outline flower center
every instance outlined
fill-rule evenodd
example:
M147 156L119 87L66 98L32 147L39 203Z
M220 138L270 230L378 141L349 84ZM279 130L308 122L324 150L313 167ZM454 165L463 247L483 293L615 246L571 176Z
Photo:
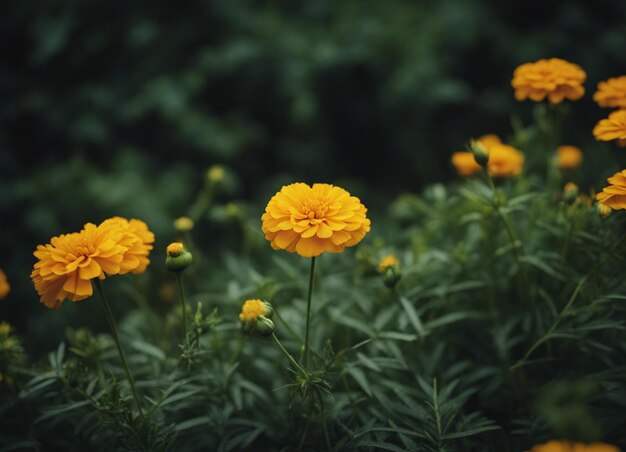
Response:
M78 256L88 256L94 253L95 250L92 244L88 243L86 240L82 240L76 249Z
M317 199L312 199L310 198L305 200L302 206L302 210L305 215L310 219L320 219L324 218L328 210L328 205L325 201Z

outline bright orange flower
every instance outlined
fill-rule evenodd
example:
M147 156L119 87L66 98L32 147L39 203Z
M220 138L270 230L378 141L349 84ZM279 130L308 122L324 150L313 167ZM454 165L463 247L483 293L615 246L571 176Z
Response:
M525 158L524 154L511 146L503 144L494 145L489 148L489 152L488 171L491 176L499 178L505 178L519 175L522 171Z
M10 291L10 285L8 282L6 275L3 271L4 270L0 269L0 299L4 299L8 294Z
M579 167L583 157L581 150L577 147L568 145L564 145L557 148L557 153L558 165L560 169L567 170L573 170Z
M473 153L468 151L463 151L459 152L455 152L452 156L452 162L457 172L461 176L470 176L480 172L482 168L475 160Z
M540 59L533 63L526 63L519 66L515 69L511 84L515 91L515 98L519 101L527 99L537 102L542 101L547 97L551 104L559 104L566 98L570 100L578 100L585 94L583 84L586 78L586 73L580 66L558 58Z
M130 272L134 274L139 274L144 272L150 262L148 256L153 247L155 239L154 235L143 221L136 219L127 220L121 217L114 217L104 221L100 226L111 227L117 227L122 229L124 233L119 243L127 249L122 262L120 274L124 274Z
M370 229L371 223L366 216L367 210L357 197L352 196L344 189L329 184L319 183L310 186L304 183L295 183L284 187L271 198L262 217L262 229L273 249L283 249L289 252L295 252L304 257L314 257L326 252L337 253L360 242Z
M599 82L598 85L598 89L594 94L593 99L597 102L600 107L617 108L623 109L626 108L626 76L622 76L618 77L610 78L608 80Z
M606 119L601 119L593 129L593 134L596 140L605 141L617 140L621 142L626 139L626 110L620 110L612 112Z
M604 188L602 192L596 194L596 198L600 204L604 205L613 209L626 209L626 170L622 170L608 179L610 185Z
M578 443L561 440L553 440L546 443L534 446L530 452L621 452L617 447L604 443Z

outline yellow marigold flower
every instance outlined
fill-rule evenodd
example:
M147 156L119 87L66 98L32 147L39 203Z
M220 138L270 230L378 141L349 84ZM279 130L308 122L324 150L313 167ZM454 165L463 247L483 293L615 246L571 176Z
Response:
M38 260L35 264L31 276L42 302L49 308L59 308L65 298L75 301L79 301L89 297L93 292L91 280L97 277L103 279L106 274L115 274L120 273L124 255L127 249L119 243L122 239L124 232L120 227L104 226L97 226L88 222L80 233L65 234L52 238L50 244L39 245L34 253Z
M578 100L583 96L585 91L583 85L586 78L586 73L580 66L558 58L540 59L533 63L526 63L519 66L515 69L511 84L515 91L515 97L519 102L528 99L537 102L542 101L547 97L551 104L559 104L566 98L570 100Z
M596 140L604 141L619 140L623 142L622 140L626 140L626 110L620 110L613 112L605 119L600 120L594 128L593 130L593 134Z
M8 282L6 275L3 271L4 270L0 269L0 299L4 299L9 294L10 290L10 285Z
M185 216L177 218L174 222L174 227L177 231L182 232L188 232L192 230L194 226L194 223L192 219L188 217Z
M401 265L400 264L400 262L397 257L393 254L389 254L381 259L380 260L378 264L378 271L381 273L385 272L388 268Z
M150 262L147 256L153 248L155 237L143 221L135 219L128 220L121 217L114 217L104 221L101 226L110 227L119 227L124 232L119 244L127 248L121 266L120 274L124 274L130 272L134 274L139 274L144 272Z
M573 170L579 167L582 161L583 156L581 150L577 147L568 145L564 145L557 148L557 155L558 165L560 169L567 170Z
M455 152L452 156L452 162L459 176L465 176L463 177L471 176L475 174L480 172L482 168L475 160L473 152L463 151L459 152Z
M492 134L485 134L478 138L477 141L478 141L489 150L491 146L502 144L502 142L498 135Z
M602 192L596 194L596 198L599 203L616 210L621 209L626 209L626 170L623 170L608 178L609 186L604 188Z
M271 312L271 309L269 309L267 303L259 299L251 299L245 301L240 312L239 317L240 321L245 322L253 322L257 320L261 316L269 316Z
M621 452L617 447L604 443L578 443L561 440L553 440L543 444L534 446L530 452Z
M617 108L623 109L626 108L626 76L621 76L619 77L609 78L608 80L599 82L598 85L598 89L594 94L593 98L600 107Z
M360 242L370 229L371 223L366 216L367 210L360 200L339 187L328 184L318 183L311 186L304 183L295 183L284 187L271 198L262 217L262 230L273 249L283 249L289 252L295 252L304 257L318 256L324 252L338 253Z
M522 170L525 158L523 153L511 146L503 144L497 144L491 146L489 149L489 155L488 169L489 173L492 177L505 178L519 175Z
M170 244L166 247L166 253L170 256L175 257L179 256L182 252L184 248L183 244L179 242L175 242Z

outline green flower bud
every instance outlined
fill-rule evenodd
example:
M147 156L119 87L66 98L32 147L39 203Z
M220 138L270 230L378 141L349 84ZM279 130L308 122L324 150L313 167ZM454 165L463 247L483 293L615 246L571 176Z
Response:
M255 323L255 332L264 337L271 336L274 332L274 328L275 330L274 324L271 320L264 316L260 316Z
M180 272L186 269L192 262L192 254L184 248L183 244L179 242L176 242L169 245L166 250L167 255L166 260L166 266L169 271Z
M475 161L482 167L486 167L488 163L489 159L489 151L480 141L476 140L472 140L470 144L470 148L474 156Z
M399 266L396 265L388 267L384 272L383 275L383 281L385 285L389 288L393 288L398 283L402 276L401 270L400 270Z
M568 182L565 186L563 193L563 201L568 204L573 204L577 199L579 194L579 190L577 186L573 183L572 182Z

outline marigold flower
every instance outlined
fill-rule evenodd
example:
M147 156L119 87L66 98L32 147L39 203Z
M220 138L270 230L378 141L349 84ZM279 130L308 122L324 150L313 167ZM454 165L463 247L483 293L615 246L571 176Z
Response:
M270 316L271 308L269 308L267 303L259 299L250 299L245 301L240 312L239 317L240 321L245 322L252 322L258 320L259 316Z
M295 183L284 187L271 198L262 217L262 229L273 249L283 249L289 252L295 252L304 257L318 256L324 252L338 253L360 242L370 229L371 223L366 216L367 210L360 200L339 187L328 184L318 183L311 186L304 183Z
M542 101L547 97L551 104L559 104L566 98L570 100L578 100L583 96L585 91L583 85L586 78L586 73L580 66L558 58L541 59L533 63L526 63L519 66L515 69L511 84L515 91L515 97L519 102L529 98L536 102Z
M478 141L489 150L489 148L493 146L493 145L497 145L502 144L500 137L494 134L485 134L478 138L477 141Z
M116 226L122 229L124 233L119 243L123 246L127 248L121 266L120 274L124 274L130 272L134 274L139 274L144 272L150 262L147 256L153 248L155 237L143 221L136 219L127 220L121 217L114 217L104 221L101 226Z
M49 244L38 246L33 255L39 259L34 266L31 276L42 302L49 308L58 308L66 298L72 301L80 301L92 295L93 291L91 280L97 278L104 279L106 275L120 274L129 272L138 273L144 271L149 262L147 255L152 246L154 236L143 222L136 220L130 221L117 217L105 221L97 226L92 223L85 224L83 230L77 233L65 234L52 238Z
M606 119L601 119L593 129L593 134L596 140L604 141L619 140L619 141L626 140L626 110L620 110L612 112Z
M194 223L192 219L188 217L185 216L177 218L174 222L174 228L179 232L188 232L192 230L194 226Z
M8 282L6 275L3 271L4 270L0 269L0 299L4 299L9 294L10 290L10 285Z
M223 181L225 177L225 172L224 168L220 165L212 165L207 172L207 178L210 182L215 184L219 183Z
M582 161L583 156L581 150L577 147L568 145L564 145L557 148L557 155L558 165L560 169L565 170L573 170L579 167Z
M604 188L602 192L596 194L596 198L599 203L616 210L622 209L626 209L626 170L623 170L608 178L609 186Z
M190 266L193 260L192 254L187 250L185 248L183 244L179 242L174 242L166 247L166 268L171 271L176 272L181 272Z
M598 85L598 89L593 96L594 101L601 107L626 109L626 76L621 76L619 77L609 78L608 80L599 82Z
M530 452L621 452L617 447L604 443L578 443L561 440L553 440L546 443L534 446Z
M511 146L503 144L498 144L490 147L489 150L490 155L488 165L489 174L493 177L501 178L505 178L519 175L522 171L525 158L524 154Z
M462 151L456 152L452 155L452 162L459 176L468 177L480 172L482 168L476 161L472 152L466 151Z
M400 262L397 257L393 254L390 254L386 256L382 258L381 258L378 264L378 270L381 274L382 273L389 268L400 265Z
M182 252L184 248L183 244L179 242L175 242L170 244L166 247L166 251L167 255L174 257L175 257L179 256Z

